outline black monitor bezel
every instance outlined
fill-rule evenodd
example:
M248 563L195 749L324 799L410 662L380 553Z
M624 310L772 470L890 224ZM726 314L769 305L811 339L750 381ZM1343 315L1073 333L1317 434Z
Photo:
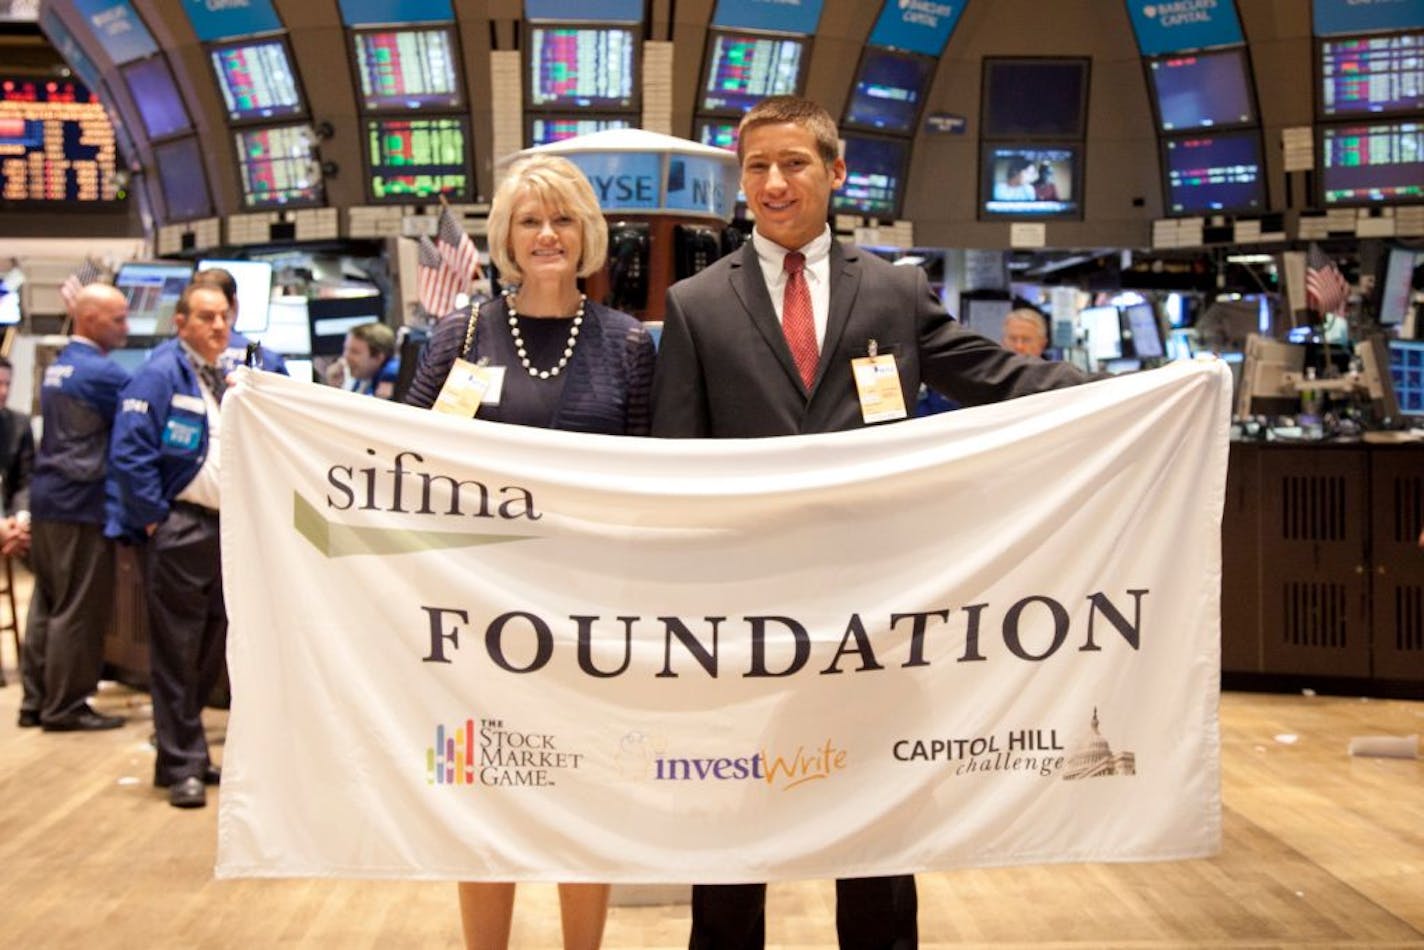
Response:
M1010 142L1071 142L1082 143L1086 137L1092 75L1092 57L1068 56L984 56L981 63L981 74L979 128L981 141ZM1030 134L1004 133L991 130L989 121L990 93L992 84L991 73L995 66L1013 64L1042 64L1047 63L1075 63L1081 66L1083 78L1078 109L1079 123L1075 133Z
M798 59L796 84L792 94L802 95L805 89L810 61L815 39L809 35L762 30L709 27L704 43L702 63L698 75L699 81L694 102L694 113L697 118L732 118L737 121L746 113L746 109L723 107L712 108L705 105L710 69L713 63L712 57L717 38L725 36L751 37L776 41L795 41L801 46L801 53Z
M248 213L297 208L323 207L327 206L325 176L320 181L320 198L269 204L249 204L243 180L242 169L244 163L238 144L238 139L245 134L286 128L303 127L310 131L314 153L318 145L319 139L310 121L299 120L258 125L241 125L229 129L234 157L234 170L237 180L238 194L243 213ZM320 165L320 154L314 154L312 160Z
M840 127L844 129L867 132L882 135L914 136L919 128L930 90L933 85L939 60L935 57L881 46L867 46L863 49L854 74L843 111ZM925 80L908 129L891 129L855 121L851 117L852 106L856 99L856 91L870 56L876 56L913 63L926 68Z
M1179 135L1190 132L1244 129L1260 125L1260 107L1249 48L1245 46L1234 46L1201 50L1181 51L1143 58L1144 75L1154 119L1154 125L1159 135ZM1163 61L1185 56L1205 57L1238 56L1243 70L1247 96L1252 113L1248 120L1211 125L1169 129L1165 128L1158 91L1154 77L1154 66Z
M639 24L598 21L541 21L524 21L524 51L526 55L521 56L521 81L526 112L545 113L567 113L573 110L586 109L593 113L624 116L640 114L642 106L641 74L642 66L641 29ZM532 54L534 30L618 31L629 35L632 57L630 94L627 104L606 99L583 105L566 100L547 103L535 103Z
M984 140L980 142L978 175L977 220L1005 223L1023 221L1079 221L1084 219L1085 198L1083 191L1085 179L1086 149L1084 143L1076 141L1032 139ZM1075 196L1071 207L1060 212L1037 213L1033 212L1022 213L992 212L987 209L987 202L993 199L992 153L993 149L1005 149L1031 151L1046 149L1060 149L1072 151L1074 155L1073 186Z
M1312 67L1314 115L1317 121L1331 123L1347 122L1352 123L1367 119L1380 118L1394 118L1418 114L1424 110L1424 104L1417 108L1400 108L1377 112L1325 113L1323 63L1324 46L1330 42L1376 39L1410 35L1419 37L1421 45L1421 57L1424 57L1424 28L1413 29L1366 33L1354 33L1315 37L1312 45L1313 63Z
M838 206L839 189L831 194L831 214L846 214L884 220L894 220L900 217L903 209L908 182L908 171L912 155L912 141L902 136L878 135L865 134L858 131L852 134L842 133L840 137L844 145L842 155L846 153L852 140L870 141L900 147L903 151L898 178L899 186L896 192L891 213L885 214Z
M189 108L170 63L161 51L149 56L130 61L118 67L121 84L137 118L137 127L142 129L145 139L152 144L165 142L197 134L192 112ZM154 135L150 133L139 99L134 93L130 83L129 74L139 67L147 67L155 62L161 66L172 83L179 104L187 120L187 124L185 128L160 135Z
M1316 191L1313 196L1319 208L1381 207L1424 204L1424 193L1416 198L1397 198L1379 201L1365 200L1339 201L1327 203L1325 195L1327 188L1326 141L1328 132L1336 130L1365 125L1401 125L1412 124L1420 128L1420 134L1424 134L1424 116L1396 116L1386 119L1324 123L1315 125L1315 144L1318 163L1315 177Z
M458 33L453 23L404 23L346 28L348 57L352 83L352 92L356 101L357 113L361 116L424 115L446 113L467 115L469 101L462 50ZM370 105L362 88L362 73L358 51L361 36L403 32L422 33L443 33L449 42L455 73L454 87L457 103L432 103L415 106L392 104Z
M473 143L470 119L464 115L444 113L421 113L364 115L359 129L365 196L370 204L382 205L435 204L440 202L440 195L445 193L445 200L451 202L466 202L471 200L475 193L475 184L473 164ZM373 185L375 166L369 145L369 127L371 123L389 121L453 121L458 123L465 137L465 169L467 177L467 186L463 192L452 194L439 192L422 196L376 196Z
M1257 215L1269 212L1271 208L1269 172L1260 128L1255 126L1225 130L1211 129L1194 131L1173 135L1159 135L1159 171L1163 216L1173 218L1189 218L1216 215ZM1170 143L1187 139L1222 136L1250 136L1255 140L1260 171L1261 204L1258 208L1240 207L1216 209L1197 209L1176 211L1171 208L1171 192L1168 153Z
M211 180L202 164L203 147L200 139L196 134L187 136L170 138L152 145L153 160L155 172L153 176L153 188L150 193L151 198L156 198L163 210L161 217L165 223L176 223L200 220L214 216L216 208L213 198L213 189ZM178 216L170 209L168 196L163 184L164 176L161 170L165 163L160 162L158 154L161 149L177 147L191 142L196 152L198 165L202 172L204 188L208 200L205 212L187 216Z
M218 101L223 103L223 108L229 127L236 128L248 125L270 125L308 117L308 101L290 42L285 34L265 34L237 39L229 39L203 44L204 53L210 66ZM255 115L236 117L227 109L223 89L223 84L214 55L225 50L252 46L276 43L282 47L297 92L298 104L294 110L285 110L265 115Z

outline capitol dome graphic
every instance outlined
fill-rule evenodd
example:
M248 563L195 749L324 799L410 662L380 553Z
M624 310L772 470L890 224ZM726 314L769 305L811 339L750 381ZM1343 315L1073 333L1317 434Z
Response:
M1071 780L1119 775L1135 775L1135 755L1131 752L1113 753L1109 743L1100 733L1098 711L1094 706L1089 735L1073 749L1061 771L1063 780Z

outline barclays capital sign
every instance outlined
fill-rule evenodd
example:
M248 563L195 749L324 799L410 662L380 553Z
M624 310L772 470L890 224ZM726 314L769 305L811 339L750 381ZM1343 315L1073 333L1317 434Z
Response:
M1239 44L1244 40L1234 0L1128 0L1128 8L1141 54L1145 56Z

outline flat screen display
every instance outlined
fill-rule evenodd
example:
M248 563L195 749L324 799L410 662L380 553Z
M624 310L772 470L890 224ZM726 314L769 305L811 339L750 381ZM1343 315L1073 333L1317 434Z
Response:
M707 120L697 120L694 138L702 144L725 149L732 152L736 152L738 139L738 123Z
M744 113L761 99L775 95L796 94L801 91L802 73L806 50L806 40L794 37L712 31L709 36L699 109L705 112L735 114Z
M1401 414L1414 417L1424 417L1424 342L1395 340L1390 340L1388 344L1389 372Z
M245 207L258 208L321 204L324 196L320 165L315 156L315 135L310 125L288 126L238 130L234 135Z
M203 259L198 262L198 272L216 269L226 270L237 283L237 321L233 329L243 334L260 333L268 328L268 313L271 300L273 265L264 261L214 259Z
M1128 305L1123 310L1123 318L1131 335L1132 355L1139 359L1161 358L1166 354L1160 328L1153 306L1149 303Z
M1259 133L1251 131L1202 134L1165 139L1163 143L1167 213L1180 216L1220 212L1262 211L1266 205L1266 192Z
M910 144L908 140L847 135L844 140L847 175L845 183L832 197L832 208L837 211L879 217L894 217L898 215L904 187Z
M459 108L462 104L458 63L452 32L446 28L366 31L352 33L362 108L368 111Z
M378 294L358 297L316 298L308 300L307 307L309 321L311 354L316 355L337 355L341 353L346 335L351 329L364 324L381 321L385 313L384 298Z
M118 164L114 131L98 98L76 80L0 77L0 203L40 203L56 208L91 210L104 206L118 207L121 195L116 176Z
M989 144L984 146L981 158L981 207L983 216L993 218L1008 217L1031 218L1076 217L1081 214L1081 151L1077 146L1029 144Z
M124 262L119 268L114 280L115 285L124 295L128 303L128 319L129 331L132 336L151 336L167 334L171 329L173 313L180 295L191 279L193 272L192 264L172 262Z
M604 130L631 128L632 122L628 119L595 119L547 116L529 118L528 123L529 131L527 142L530 147L548 144Z
M431 198L442 194L451 199L467 199L470 191L466 126L461 118L431 118L367 119L366 139L370 194L373 201L413 201Z
M1414 269L1424 262L1424 251L1416 251L1404 248L1392 248L1389 252L1380 290L1379 322L1387 325L1398 324L1402 322L1412 306L1412 291L1411 280Z
M1328 205L1360 205L1424 201L1424 121L1402 121L1321 127L1320 170L1323 204Z
M1160 130L1169 132L1194 129L1248 125L1255 123L1255 112L1245 51L1241 48L1216 52L1174 54L1149 61L1148 66Z
M1424 32L1320 40L1318 61L1319 79L1318 112L1323 117L1354 117L1424 110Z
M1039 59L985 58L983 71L981 136L988 139L1029 138L1083 139L1088 83L1089 60L1084 59Z
M631 109L636 105L635 59L636 39L632 29L552 26L532 26L528 51L529 107L536 109L563 109L574 107L612 110Z
M189 137L154 146L154 157L167 220L180 221L209 216L213 212L205 174L202 155L197 139Z
M1101 306L1083 309L1079 314L1079 324L1087 336L1087 347L1093 360L1099 363L1124 358L1120 310L1114 306Z
M285 44L278 39L216 46L210 49L210 57L230 121L236 122L300 115L304 110L301 95Z
M160 55L141 60L122 67L123 78L150 138L158 139L186 132L192 128L189 116L165 59Z
M914 132L935 66L935 60L872 47L865 49L847 107L844 124L848 126L908 134Z

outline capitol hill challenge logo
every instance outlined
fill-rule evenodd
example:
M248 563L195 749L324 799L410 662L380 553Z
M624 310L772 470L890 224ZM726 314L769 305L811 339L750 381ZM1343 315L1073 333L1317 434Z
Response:
M1109 743L1100 733L1098 711L1094 706L1089 736L1076 746L1068 757L1060 773L1065 781L1119 775L1135 775L1135 755L1131 752L1113 753Z

